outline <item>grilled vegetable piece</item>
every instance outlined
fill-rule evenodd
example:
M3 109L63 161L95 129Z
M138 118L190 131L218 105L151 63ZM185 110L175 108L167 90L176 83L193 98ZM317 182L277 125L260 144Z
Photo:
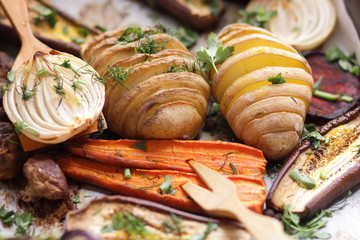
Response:
M319 46L327 39L334 29L336 21L336 10L331 0L321 0L317 1L307 0L294 0L290 1L286 0L251 0L247 7L248 10L252 10L257 7L263 7L269 11L275 10L277 12L277 16L271 18L265 27L275 35L287 43L291 45L300 51L310 50Z
M309 116L318 117L330 120L340 116L344 114L355 106L360 96L360 86L359 79L354 75L348 72L343 71L337 63L331 63L325 58L323 54L314 52L305 54L305 55L312 69L312 73L315 83L321 81L319 88L319 90L335 94L348 95L352 97L352 101L348 102L342 101L340 98L335 101L329 101L321 98L313 97L311 103L308 113Z
M22 168L27 156L23 151L21 147L19 139L12 124L9 122L0 122L0 180L6 179L10 179L16 177Z
M88 43L82 51L82 55L99 73L107 81L104 107L103 112L110 129L123 137L129 138L164 139L192 139L196 136L202 125L206 114L208 102L210 95L210 88L198 64L187 49L175 38L165 33L161 26L144 30L136 27L123 30L104 33Z
M192 173L193 171L187 163L188 160L195 160L207 165L213 169L221 171L225 174L232 174L231 162L236 169L238 174L250 176L262 176L265 172L265 166L266 162L261 151L257 149L244 145L236 143L215 141L193 141L171 140L148 140L144 141L120 139L121 140L93 140L86 138L80 138L73 141L67 142L65 144L66 149L77 156L88 158L96 161L119 166L149 169L173 170Z
M116 231L104 232L104 227L113 225L112 218L117 214L129 214L138 220L138 222L144 224L144 229L143 234L145 239L175 239L180 238L187 239L198 236L204 233L209 223L217 224L218 228L210 233L206 239L242 239L246 240L251 238L249 234L241 228L238 227L241 225L234 222L227 222L188 213L162 205L145 200L136 198L120 196L113 196L109 197L105 197L94 200L82 209L72 212L67 215L65 228L68 232L77 229L89 231L93 234L100 237L108 239L130 239L128 229L119 229Z
M32 31L34 32L35 36L52 48L78 56L80 55L80 47L86 40L91 38L98 34L100 31L89 27L81 23L52 5L48 1L38 0L27 0ZM14 30L0 7L0 32L1 36L12 39L16 37Z
M225 46L234 46L234 54L217 67L218 73L212 68L210 75L212 82L212 92L215 99L220 105L221 112L238 138L242 140L247 144L263 150L265 157L272 160L277 160L287 157L296 146L302 131L305 116L310 104L313 88L313 79L311 75L311 69L306 60L293 48L277 39L269 32L263 29L245 24L230 24L219 32L219 38Z
M67 155L58 155L56 160L65 175L74 179L108 189L117 193L146 199L167 205L176 208L192 212L202 212L201 208L187 196L180 186L187 182L192 182L201 186L205 186L199 177L194 173L190 173L167 170L159 170L131 169L131 176L129 179L124 173L125 168L84 159ZM265 195L265 186L262 177L239 175L230 175L227 177L236 184L238 189L239 197L247 207L257 212L261 213Z
M58 165L55 162L50 155L44 154L36 154L27 160L23 168L23 172L28 181L28 185L24 188L26 189L21 193L22 200L26 202L34 202L43 197L44 198L52 200L57 200L66 198L68 195L68 185L65 177Z
M190 24L188 25L199 30L203 30L207 29L216 23L224 9L224 5L222 0L189 0L154 0L155 4L166 11L178 18L184 23Z
M302 217L310 216L324 208L339 196L345 193L360 182L359 176L360 172L360 107L357 108L336 119L329 122L320 128L318 132L326 138L330 139L329 143L323 141L317 149L311 151L311 142L307 139L297 148L286 162L271 188L267 197L267 205L275 209L282 211L287 204L292 212L300 213ZM309 189L303 187L301 183L290 178L289 174L297 169L304 175L313 179L316 184L315 188Z

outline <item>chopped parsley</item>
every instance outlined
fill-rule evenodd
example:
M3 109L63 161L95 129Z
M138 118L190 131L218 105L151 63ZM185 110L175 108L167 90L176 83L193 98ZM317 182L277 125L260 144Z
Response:
M32 20L34 20L34 24L37 25L42 24L40 23L45 22L52 28L54 28L56 24L57 20L56 21L57 12L52 9L48 8L44 6L39 5L32 8L38 15Z
M337 61L341 68L345 71L347 71L359 77L360 75L360 65L357 63L355 54L354 52L349 55L345 55L343 51L341 50L336 46L332 46L326 51L325 56L328 61Z
M277 74L276 76L270 77L268 78L268 82L271 82L273 84L281 84L286 83L286 80L282 77L282 73Z
M147 232L145 228L145 223L140 219L127 212L122 213L118 211L112 216L112 223L109 225L107 225L102 228L102 232L108 232L117 231L121 230L129 234L130 239L141 239L137 237L141 237L143 240L146 236Z
M306 222L301 222L298 214L291 212L289 206L285 206L285 208L282 217L282 222L285 228L285 232L295 239L331 239L331 234L324 232L319 233L318 230L325 227L327 224L327 220L323 217L331 217L332 215L331 211L327 210L322 210L317 216L310 220Z
M165 180L163 183L161 183L159 187L160 187L161 193L162 194L175 195L176 193L176 189L172 188L171 177L172 176L166 175L164 176Z
M147 151L146 142L145 140L138 142L130 146L131 148L135 148L141 150L145 152Z
M204 64L203 67L204 70L209 71L212 67L218 74L218 71L216 67L216 64L218 64L222 63L233 54L234 48L233 46L228 46L224 47L221 42L218 38L215 33L210 33L208 36L207 43L208 47L207 49L203 48L199 49L201 50L197 52L197 59Z
M240 19L238 19L238 22L241 22L249 24L258 27L264 27L265 24L272 18L278 15L276 10L271 10L269 11L264 8L266 7L261 6L257 6L253 8L254 9L249 11L242 9L237 12L240 17Z

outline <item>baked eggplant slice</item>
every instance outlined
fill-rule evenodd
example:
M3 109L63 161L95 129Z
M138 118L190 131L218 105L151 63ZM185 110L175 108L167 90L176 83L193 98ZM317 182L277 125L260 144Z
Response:
M208 28L214 24L218 19L224 9L224 5L222 0L211 0L213 1L205 0L156 0L147 2L155 2L157 7L158 6L178 18L183 22L188 24L192 27L199 30L204 30Z
M89 27L77 21L62 11L58 9L46 1L40 0L27 0L29 12L29 16L31 20L31 28L37 38L45 43L52 48L78 56L80 55L80 49L82 44L89 38L91 38L100 31ZM0 35L10 39L16 38L16 34L9 21L6 17L1 7L0 8Z
M347 95L352 97L352 101L348 102L339 99L332 101L327 100L313 96L310 107L308 112L308 116L316 117L329 120L339 117L347 112L356 105L360 97L360 83L358 77L348 72L343 71L337 62L329 62L322 53L316 52L307 52L305 56L312 69L312 75L316 85L320 80L319 90L329 93L341 95Z
M242 240L251 239L250 235L244 230L238 222L221 222L217 219L213 219L192 214L174 209L145 200L117 195L95 199L82 209L68 213L66 220L65 227L66 231L81 230L88 231L96 237L101 237L105 239L193 239L194 236L200 237L207 229L209 233L206 240L216 239L240 239ZM205 238L195 238L199 240ZM125 226L130 226L131 224L132 228Z
M324 139L315 150L314 148L314 141L305 140L293 153L287 161L278 175L269 192L267 199L268 207L282 211L287 204L291 211L298 213L303 217L311 216L328 205L336 198L347 192L356 185L360 183L360 106L340 117L330 121L319 129L318 133L322 135Z

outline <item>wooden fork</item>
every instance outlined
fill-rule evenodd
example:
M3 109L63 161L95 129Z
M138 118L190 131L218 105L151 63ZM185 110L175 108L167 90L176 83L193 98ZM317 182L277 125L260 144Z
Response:
M244 206L238 198L236 186L233 182L224 176L195 161L189 161L189 163L194 170L206 184L210 187L211 191L189 182L181 186L188 195L204 209L207 213L211 215L231 218L242 222L249 233L258 240L288 240L293 239L286 235L280 222L273 218L255 213Z

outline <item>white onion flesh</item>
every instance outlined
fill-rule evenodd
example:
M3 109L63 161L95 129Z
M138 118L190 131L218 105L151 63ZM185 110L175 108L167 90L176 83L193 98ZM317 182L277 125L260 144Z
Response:
M96 77L98 75L94 69L85 62L80 59L69 54L58 52L53 50L46 54L39 52L35 54L33 60L25 63L17 69L13 70L15 74L15 81L7 86L9 90L5 92L3 99L4 107L9 118L14 125L21 123L24 127L19 130L29 138L35 141L44 143L53 144L59 143L67 140L91 126L98 118L102 110L104 104L105 94L104 85ZM26 92L33 94L28 100L24 99L24 94L23 89L26 85ZM71 68L60 66L65 61L69 61ZM61 86L65 94L57 92L55 86ZM43 75L39 75L40 69L47 69L47 73ZM76 81L79 87L73 87Z
M286 0L252 0L247 7L248 11L257 6L263 6L268 10L277 10L277 16L270 19L266 26L272 33L280 38L300 51L311 50L321 45L329 36L335 27L336 19L336 12L331 0L294 0L290 1Z

